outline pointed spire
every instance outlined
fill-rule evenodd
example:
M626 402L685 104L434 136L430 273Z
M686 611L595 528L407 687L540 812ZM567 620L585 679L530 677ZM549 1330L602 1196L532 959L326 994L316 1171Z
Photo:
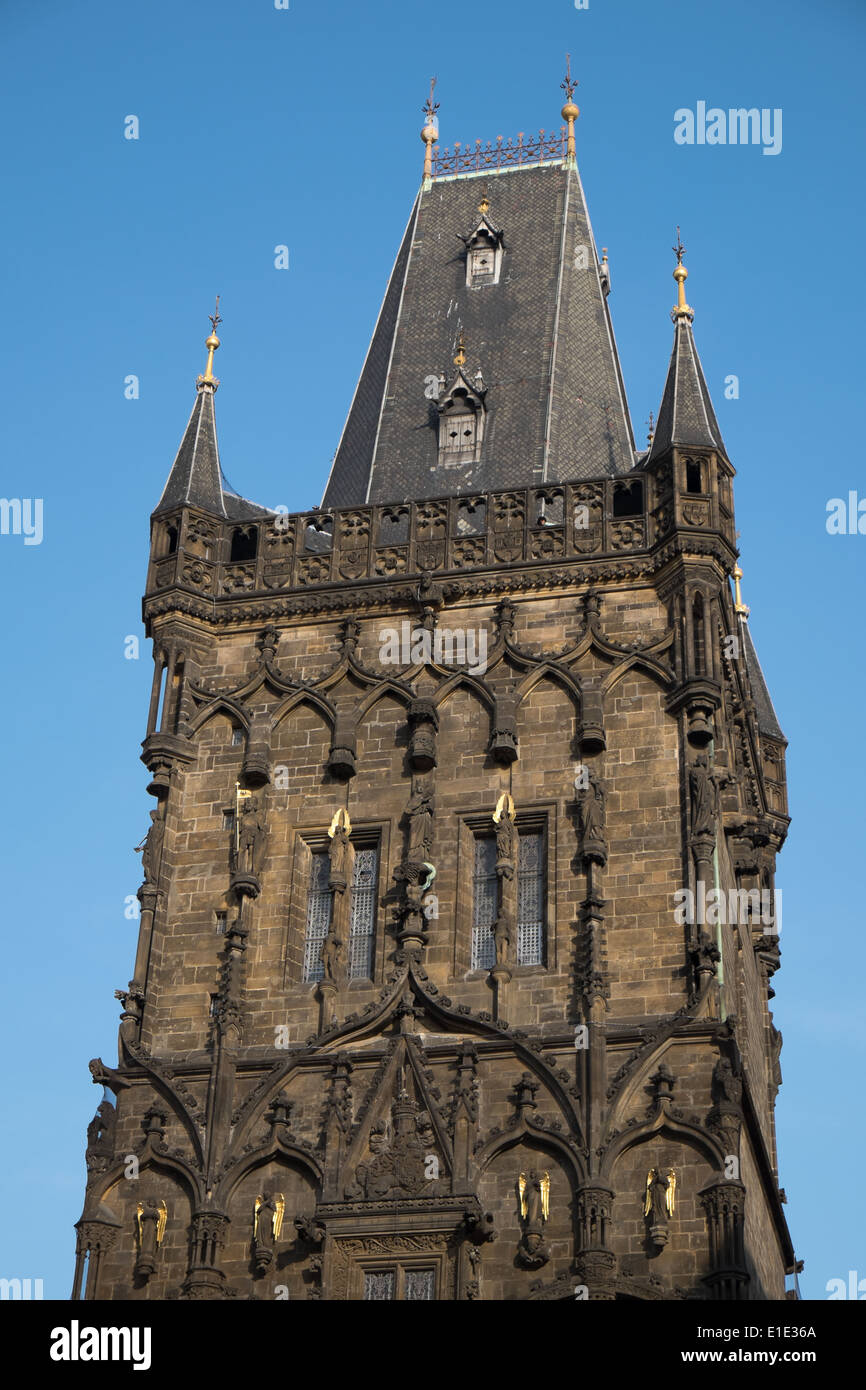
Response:
M438 119L436 115L440 104L433 101L434 92L437 79L434 76L431 80L428 98L423 109L426 118L424 127L421 133L421 138L425 145L424 176L425 181L432 179L432 147L438 140Z
M689 272L683 264L684 249L677 226L677 244L673 249L678 261L673 274L678 286L678 302L670 313L675 326L674 344L661 404L648 459L653 459L673 445L710 448L727 455L693 337L692 324L694 312L686 302L684 285Z
M746 665L752 692L758 728L761 734L774 739L784 741L785 737L777 716L767 685L750 630L747 615L739 614L739 626L743 641L743 647Z
M560 84L566 95L566 101L561 110L562 119L567 122L567 160L573 162L576 157L575 137L574 124L580 113L579 108L573 101L573 94L578 82L571 78L570 67L570 54L567 54L567 64L566 79Z
M268 515L269 510L243 498L234 491L222 472L215 423L214 396L220 382L213 375L214 354L221 344L215 329L221 322L218 295L215 313L209 317L213 328L205 343L208 353L205 371L196 380L196 398L188 424L160 500L153 515L188 505L198 507L214 515L235 520Z
M734 607L743 644L743 652L752 692L759 731L765 736L784 741L784 736L775 711L748 624L750 609L743 601L741 591L742 570L738 560L731 573L734 583ZM735 534L739 541L740 532Z

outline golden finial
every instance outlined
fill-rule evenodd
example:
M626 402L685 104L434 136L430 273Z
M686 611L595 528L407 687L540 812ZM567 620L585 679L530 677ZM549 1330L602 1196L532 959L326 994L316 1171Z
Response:
M217 295L214 315L209 317L212 327L212 331L205 344L208 349L208 355L205 373L197 379L200 385L211 385L215 388L219 384L213 375L213 364L214 352L220 347L220 341L216 333L216 328L222 321L218 313L219 295Z
M749 607L743 603L740 586L743 573L738 562L732 572L735 590L735 612L742 617L748 618L750 611Z
M654 438L655 422L654 414L650 410L648 422L648 426L647 443L651 446Z
M490 205L487 186L485 185L478 208L480 213L485 216L489 212Z
M680 227L677 225L677 244L673 249L677 258L677 265L673 273L673 278L677 281L678 289L678 302L670 314L675 323L679 318L686 318L691 322L694 318L694 312L686 302L685 293L685 281L688 276L688 271L682 263L685 250L680 238Z
M567 158L571 160L576 158L574 124L579 115L579 107L573 102L573 94L578 82L570 77L570 54L567 54L567 68L565 80L560 84L566 95L566 102L563 106L561 113L563 120L567 121L568 126L567 145Z
M432 149L438 138L438 125L436 114L439 108L439 103L433 101L434 92L437 79L433 77L430 84L430 91L423 110L426 117L425 125L421 133L421 138L425 144L424 179L432 179Z
M454 364L461 370L465 364L467 359L463 330L459 334L457 346L457 351L453 359Z

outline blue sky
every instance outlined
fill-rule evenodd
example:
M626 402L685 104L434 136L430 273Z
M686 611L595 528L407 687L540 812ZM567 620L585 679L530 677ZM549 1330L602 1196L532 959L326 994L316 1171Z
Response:
M579 79L578 158L598 242L609 247L614 321L637 435L659 402L671 343L672 242L681 223L699 349L730 454L752 630L787 737L792 828L777 880L784 893L783 963L773 1012L785 1039L778 1118L782 1179L806 1297L822 1299L827 1279L865 1273L862 1076L864 1057L861 967L863 582L866 536L828 536L826 501L866 486L852 419L862 385L863 51L866 11L857 0L732 0L723 7L640 0L542 0L541 5L295 0L282 12L269 0L153 0L147 5L5 1L0 12L0 135L5 195L0 388L3 496L44 499L43 543L0 535L3 744L4 951L2 1029L8 1138L2 1152L2 1276L44 1278L46 1297L68 1297L84 1181L84 1130L100 1096L86 1069L91 1056L114 1062L118 988L130 978L138 926L123 913L141 878L136 846L147 827L146 773L138 758L152 673L147 643L138 662L124 659L124 637L139 634L149 523L191 407L215 292L222 295L217 410L223 467L235 487L261 503L303 510L319 500L400 236L422 171L421 106L436 72L442 144L558 126L565 50ZM782 109L783 150L769 157L757 146L677 146L673 112L696 105ZM289 246L289 271L274 269L274 246ZM139 117L140 139L123 139L126 116ZM139 377L139 399L124 399L124 379ZM739 399L724 399L727 375L739 377Z

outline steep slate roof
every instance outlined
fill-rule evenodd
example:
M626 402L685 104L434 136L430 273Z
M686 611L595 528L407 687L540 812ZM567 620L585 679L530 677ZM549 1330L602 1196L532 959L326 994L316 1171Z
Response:
M212 514L232 520L241 520L268 514L268 510L242 498L235 492L222 473L216 431L214 403L214 388L207 384L200 384L189 421L160 500L154 510L155 515L186 505L197 506Z
M674 343L649 459L654 459L672 445L708 447L727 456L695 344L691 323L684 314L676 319Z
M635 451L624 388L582 187L576 168L557 162L433 180L419 193L397 258L325 492L325 507L405 500L626 473L635 466ZM438 464L437 408L425 394L425 382L442 374L451 384L456 340L461 329L465 337L468 378L483 372L487 408L480 462L445 469ZM486 187L492 221L503 233L505 247L499 283L469 288L465 284L465 248L460 244L479 224L479 200ZM587 269L575 268L575 253L585 247Z
M785 737L779 724L746 619L741 616L740 625L747 668L756 709L756 714L759 731L769 737L785 741Z

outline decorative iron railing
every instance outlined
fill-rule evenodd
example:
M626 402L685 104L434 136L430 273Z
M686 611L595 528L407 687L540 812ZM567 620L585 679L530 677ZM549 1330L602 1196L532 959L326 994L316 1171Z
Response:
M558 161L565 159L567 150L567 128L563 125L558 132L549 134L542 128L536 138L525 139L521 131L515 141L498 136L495 143L476 140L474 145L455 142L453 151L435 146L433 150L433 177L516 166L553 160Z

